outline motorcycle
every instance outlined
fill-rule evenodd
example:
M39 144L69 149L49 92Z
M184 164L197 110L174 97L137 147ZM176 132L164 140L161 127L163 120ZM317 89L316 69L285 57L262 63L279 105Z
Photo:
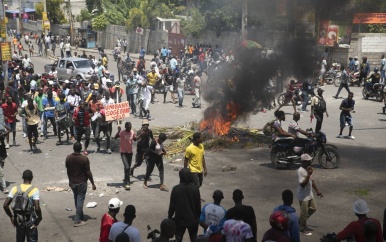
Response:
M299 89L298 89L294 91L294 97L295 103L296 105L300 105L302 102L302 93L303 91ZM277 99L278 104L281 105L285 102L286 97L286 92L284 92L279 95ZM308 102L310 105L312 94L313 92L314 94L313 88L308 94L308 98L309 102Z
M325 78L327 84L331 84L335 82L335 78L336 79L338 75L337 71L332 68L328 71L327 72Z
M362 90L362 92L363 98L367 100L368 99L371 97L375 97L376 101L381 102L383 101L383 93L385 85L386 84L380 83L376 83L370 88L366 87L366 84L365 86ZM371 80L367 80L367 83L371 82Z
M294 145L294 140L290 138L275 141L271 147L271 162L274 168L278 169L282 167L289 168L293 164L297 163L301 163L300 156L304 153L309 153L313 158L312 162L316 156L321 167L328 169L332 169L337 168L340 162L340 155L336 146L331 144L326 144L327 140L326 136L323 132L319 131L318 133L312 133L312 130L307 130L311 135L308 139L308 143L302 147Z
M349 72L347 69L348 76L349 76L348 80L348 84L351 86L358 85L358 82L360 82L359 78L360 74L359 72ZM339 77L334 80L334 85L337 87L339 87L341 82L341 78Z

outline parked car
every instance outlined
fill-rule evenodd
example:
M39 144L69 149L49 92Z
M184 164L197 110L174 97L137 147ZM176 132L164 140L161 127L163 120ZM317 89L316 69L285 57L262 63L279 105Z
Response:
M47 73L51 71L52 66L55 66L57 71L57 75L59 79L68 79L75 78L79 76L81 80L82 79L89 80L91 76L88 72L91 68L92 63L89 59L83 58L74 58L71 57L67 58L62 58L52 64L48 64L44 66L44 69Z

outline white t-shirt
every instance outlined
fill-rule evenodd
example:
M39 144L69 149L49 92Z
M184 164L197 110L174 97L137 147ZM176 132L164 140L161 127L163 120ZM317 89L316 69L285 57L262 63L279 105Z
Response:
M131 225L128 227L127 228L128 225L122 222L117 222L113 224L110 230L109 237L108 239L114 242L115 242L116 237L124 230L126 230L124 232L129 235L130 240L128 241L133 242L141 242L141 237L140 232L136 228Z
M200 222L204 222L205 224L209 226L214 225L218 225L221 227L222 227L225 221L226 210L221 206L214 204L206 204L202 209L200 217Z
M288 133L295 135L296 135L297 138L299 138L299 133L298 131L300 127L299 127L297 122L294 120L293 120L289 123L288 128Z
M224 222L224 228L222 231L222 235L223 233L226 237L226 242L241 242L253 237L252 231L250 225L246 223L241 220L237 220L231 219Z
M150 100L151 98L151 93L153 89L153 87L151 86L146 85L148 86L142 88L143 99L146 100Z
M106 100L104 97L103 99L102 97L101 102L104 108L106 105L114 104L115 103L113 99L111 98L108 99L110 100Z
M67 98L67 102L71 105L77 107L79 105L80 97L77 95L71 96L73 95L68 95Z
M308 201L312 199L313 199L312 184L312 175L309 179L309 180L308 184L304 187L303 187L299 184L302 183L305 179L307 175L307 170L302 167L300 167L297 172L298 180L297 196L299 201Z
M384 66L380 69L384 71L386 70L386 58L383 58L381 61L381 66Z
M321 70L322 72L327 70L326 69L327 64L326 60L322 59L324 60L321 62Z
M29 58L26 59L25 57L22 61L23 62L23 66L25 67L29 67L31 62L31 59Z

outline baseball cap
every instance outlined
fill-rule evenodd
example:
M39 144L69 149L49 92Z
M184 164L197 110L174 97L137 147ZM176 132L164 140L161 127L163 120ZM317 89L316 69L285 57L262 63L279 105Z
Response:
M113 198L109 200L109 203L108 208L113 209L121 208L119 207L122 206L123 202L117 198Z
M133 68L133 72L137 71L137 68Z
M361 215L365 214L369 212L369 209L367 203L362 199L358 199L354 202L353 207L353 211L357 214L361 214Z
M309 161L313 159L309 154L304 153L304 154L301 155L301 160L304 161Z

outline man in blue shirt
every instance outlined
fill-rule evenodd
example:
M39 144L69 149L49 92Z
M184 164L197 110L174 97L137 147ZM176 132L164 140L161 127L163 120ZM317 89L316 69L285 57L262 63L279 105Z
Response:
M140 52L139 56L144 58L146 53L145 49L144 48L143 46L140 51Z
M55 115L54 111L57 104L57 103L53 98L53 94L51 90L47 92L47 97L44 97L42 101L42 104L44 108L44 127L43 132L44 138L42 139L47 139L47 130L48 120L50 120L52 126L54 131L54 136L57 136L57 132L55 119Z
M168 54L168 51L165 47L165 45L161 50L161 57L164 64L165 62L165 60Z

